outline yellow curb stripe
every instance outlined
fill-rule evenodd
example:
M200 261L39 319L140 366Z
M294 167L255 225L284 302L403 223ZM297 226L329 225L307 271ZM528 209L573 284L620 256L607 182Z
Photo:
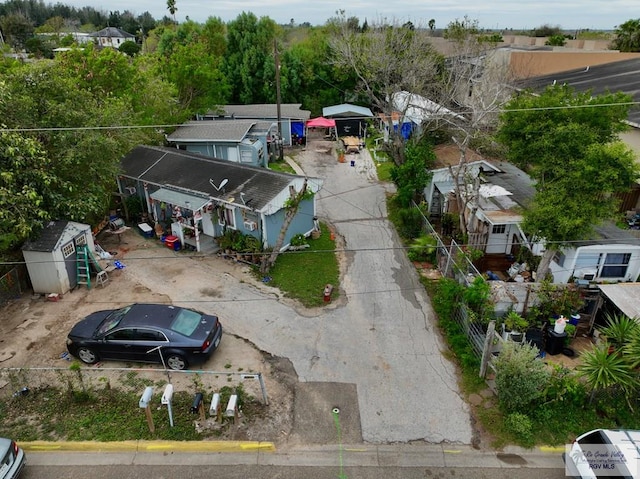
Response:
M18 443L25 451L38 452L56 451L105 452L139 451L144 452L174 451L191 452L234 452L267 451L276 451L275 445L270 442L248 441L133 441L107 442L82 442L78 441L60 442L33 441Z
M457 454L463 452L460 450L445 450L442 452L452 454Z
M565 451L565 447L563 446L540 446L539 449L542 452L563 452Z

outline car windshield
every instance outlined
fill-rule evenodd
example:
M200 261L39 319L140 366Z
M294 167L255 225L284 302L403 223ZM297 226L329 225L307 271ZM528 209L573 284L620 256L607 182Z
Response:
M191 336L197 328L202 318L201 314L195 311L187 309L182 309L171 324L170 329L186 336Z
M123 317L128 313L131 308L131 305L114 311L107 316L100 325L96 332L96 336L102 336L114 328L118 326Z

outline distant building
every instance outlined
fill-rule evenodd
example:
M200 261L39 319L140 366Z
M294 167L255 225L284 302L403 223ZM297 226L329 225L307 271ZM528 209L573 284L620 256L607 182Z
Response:
M118 28L112 27L107 27L99 31L91 34L90 35L91 38L95 39L97 44L102 47L110 47L118 49L125 41L135 41L135 36Z

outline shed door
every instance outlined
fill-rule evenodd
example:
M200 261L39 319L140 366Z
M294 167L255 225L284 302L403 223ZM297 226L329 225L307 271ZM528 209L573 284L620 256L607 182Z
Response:
M62 250L66 272L69 280L69 288L74 289L77 285L76 252L75 244L74 240L69 242L63 245Z

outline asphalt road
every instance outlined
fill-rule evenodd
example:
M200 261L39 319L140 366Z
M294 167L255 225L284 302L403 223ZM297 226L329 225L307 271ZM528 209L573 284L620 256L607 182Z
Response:
M460 477L467 479L526 479L533 478L558 479L564 477L563 463L558 452L512 450L504 453L489 453L466 447L448 447L418 444L408 445L365 446L361 445L338 447L334 446L304 447L287 451L238 453L150 453L140 452L100 453L90 452L32 453L27 456L29 463L21 479L68 478L91 477L95 479L188 478L194 479L215 477L226 478L339 478L364 479L401 478L406 479L431 477L435 478Z

